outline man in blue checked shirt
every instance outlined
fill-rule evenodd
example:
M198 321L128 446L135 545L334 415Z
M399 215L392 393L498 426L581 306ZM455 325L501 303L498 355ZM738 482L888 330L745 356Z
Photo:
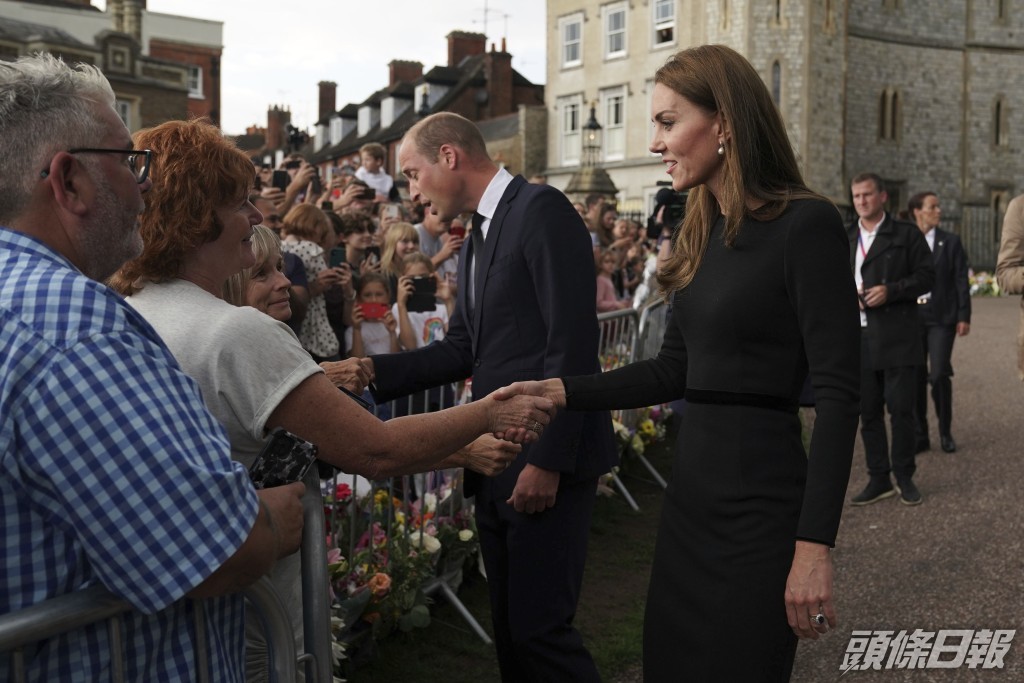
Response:
M142 250L136 221L148 188L148 150L133 150L130 135L114 110L114 95L106 79L93 66L70 67L47 54L0 64L0 615L100 582L137 608L125 618L126 677L132 681L192 681L198 679L194 622L205 618L210 681L243 680L243 604L238 590L265 574L277 559L295 551L300 544L302 483L255 492L243 467L231 461L226 433L205 408L197 385L184 374L154 330L101 281ZM111 668L106 625L101 623L53 638L26 652L28 680L65 681L110 680ZM8 657L0 653L0 682L10 674Z

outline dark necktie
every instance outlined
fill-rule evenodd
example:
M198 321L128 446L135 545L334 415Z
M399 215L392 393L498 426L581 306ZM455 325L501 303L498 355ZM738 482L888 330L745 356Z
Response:
M469 271L470 277L470 287L467 293L469 301L469 310L471 317L475 306L476 273L477 273L478 258L482 253L484 246L484 238L482 227L485 217L477 212L474 212L471 225L472 227L470 234L472 242L472 252Z

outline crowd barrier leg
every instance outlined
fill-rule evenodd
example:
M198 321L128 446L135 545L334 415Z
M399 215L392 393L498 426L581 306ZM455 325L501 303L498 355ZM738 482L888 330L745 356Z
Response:
M247 609L258 618L266 637L269 662L269 674L271 683L291 683L296 680L296 650L289 617L269 578L265 576L245 589L244 594L247 601Z
M307 683L330 683L333 678L333 664L332 659L329 581L327 571L326 533L320 484L317 468L310 468L304 480L306 489L302 499L304 522L301 552L301 570L303 605L304 651L300 664L304 667Z
M437 578L423 588L425 595L433 597L434 593L440 591L478 637L487 645L492 645L493 641L472 614L458 598L456 594L443 579Z

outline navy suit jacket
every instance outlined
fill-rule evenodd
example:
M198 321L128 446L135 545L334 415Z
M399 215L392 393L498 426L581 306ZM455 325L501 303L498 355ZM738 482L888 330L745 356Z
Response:
M876 230L876 235L861 268L864 290L879 285L887 286L887 300L884 305L866 309L867 329L866 340L872 370L881 370L894 367L921 365L923 352L920 336L917 298L931 289L935 279L935 269L931 253L923 235L916 225L894 219L887 213L884 221ZM847 229L850 246L850 258L851 268L855 267L859 232L858 222L854 221Z
M381 401L472 376L473 395L481 397L512 382L600 372L598 356L599 335L596 310L596 279L591 239L584 223L564 194L551 186L529 184L517 175L506 189L491 220L482 253L477 255L475 308L469 317L467 295L470 285L469 265L472 240L466 239L460 256L457 300L445 338L415 351L374 356L376 396ZM546 428L538 442L526 446L513 465L495 479L500 495L510 495L525 463L562 473L559 483L570 483L607 473L617 461L609 412L563 412ZM482 476L466 471L467 493L476 492Z
M931 290L931 311L934 318L931 323L944 326L953 326L961 322L971 323L971 303L968 270L968 259L959 236L935 227L933 257L935 268L935 282Z

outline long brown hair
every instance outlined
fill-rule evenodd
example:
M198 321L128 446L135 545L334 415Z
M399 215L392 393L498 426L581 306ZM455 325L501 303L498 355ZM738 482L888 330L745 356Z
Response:
M680 51L671 57L655 74L654 83L664 85L712 115L719 115L726 135L725 152L721 168L720 196L716 198L704 184L690 190L682 226L674 240L672 253L658 272L658 281L667 296L689 284L699 268L709 240L712 227L721 213L725 216L725 244L732 247L745 216L761 221L771 220L781 215L791 199L808 198L825 199L805 186L781 117L766 86L752 65L739 53L724 45L704 45ZM754 210L747 208L748 200L763 204Z

